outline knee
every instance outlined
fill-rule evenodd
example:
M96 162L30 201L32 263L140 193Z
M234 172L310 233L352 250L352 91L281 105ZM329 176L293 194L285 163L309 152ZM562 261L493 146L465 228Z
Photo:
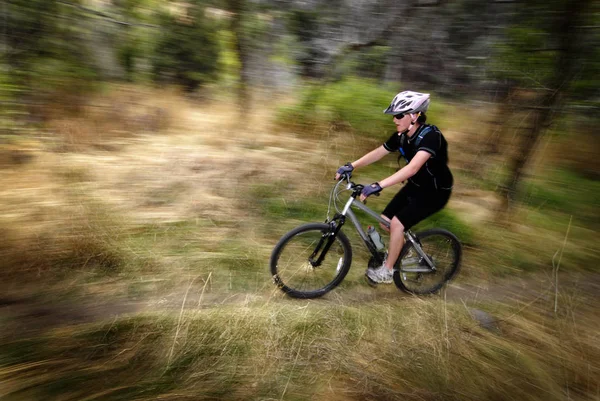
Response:
M391 221L390 228L391 232L405 233L404 232L405 228L398 218L396 217L394 217Z

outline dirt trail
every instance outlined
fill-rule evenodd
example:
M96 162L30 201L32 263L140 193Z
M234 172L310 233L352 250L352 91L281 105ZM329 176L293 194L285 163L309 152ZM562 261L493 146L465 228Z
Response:
M268 303L289 302L343 305L353 305L384 301L395 302L412 302L414 296L406 294L394 288L371 288L365 283L364 288L343 289L343 286L316 300L292 300L273 287L272 291L225 293L214 292L205 294L197 289L189 292L185 289L168 293L163 296L144 300L99 301L98 299L90 299L77 304L61 303L51 304L31 298L16 298L0 297L0 318L10 322L13 318L18 324L18 336L26 336L50 329L90 323L109 322L116 319L143 313L179 313L183 305L185 310L211 309L225 306L232 307L260 306ZM565 298L582 297L596 301L600 300L600 275L592 273L560 274L558 295L555 291L554 279L544 274L536 274L521 278L511 277L479 285L461 283L460 276L441 293L419 298L426 300L443 299L447 302L463 305L470 310L474 318L484 325L495 319L479 309L481 305L495 303L526 308L534 304L541 305L550 313L553 309L556 295L560 304L564 303Z

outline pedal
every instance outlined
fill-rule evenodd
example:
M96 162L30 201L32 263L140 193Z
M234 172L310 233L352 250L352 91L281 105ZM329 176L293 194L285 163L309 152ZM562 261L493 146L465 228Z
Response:
M365 273L364 277L367 284L372 287L375 288L379 284L370 279L366 273Z

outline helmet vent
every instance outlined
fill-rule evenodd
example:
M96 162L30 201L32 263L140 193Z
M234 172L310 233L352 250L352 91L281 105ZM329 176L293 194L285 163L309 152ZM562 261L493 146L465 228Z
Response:
M429 105L429 94L422 93L411 91L404 91L397 94L388 108L383 112L387 114L411 113L426 112Z

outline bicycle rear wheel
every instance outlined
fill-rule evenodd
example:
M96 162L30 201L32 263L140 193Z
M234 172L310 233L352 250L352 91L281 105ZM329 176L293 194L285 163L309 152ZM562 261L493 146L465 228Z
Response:
M414 235L423 251L435 265L435 270L430 268L424 258L419 255L411 243L406 243L403 248L394 270L394 281L396 286L406 292L413 294L428 294L437 292L445 283L453 278L459 271L462 253L462 247L457 237L449 231L442 229L430 229Z
M352 257L351 245L347 237L342 232L338 232L320 265L316 267L315 262L325 247L331 229L329 224L321 223L311 223L296 228L283 236L273 250L270 261L270 270L275 284L291 297L300 298L315 298L323 295L341 283L349 270Z

